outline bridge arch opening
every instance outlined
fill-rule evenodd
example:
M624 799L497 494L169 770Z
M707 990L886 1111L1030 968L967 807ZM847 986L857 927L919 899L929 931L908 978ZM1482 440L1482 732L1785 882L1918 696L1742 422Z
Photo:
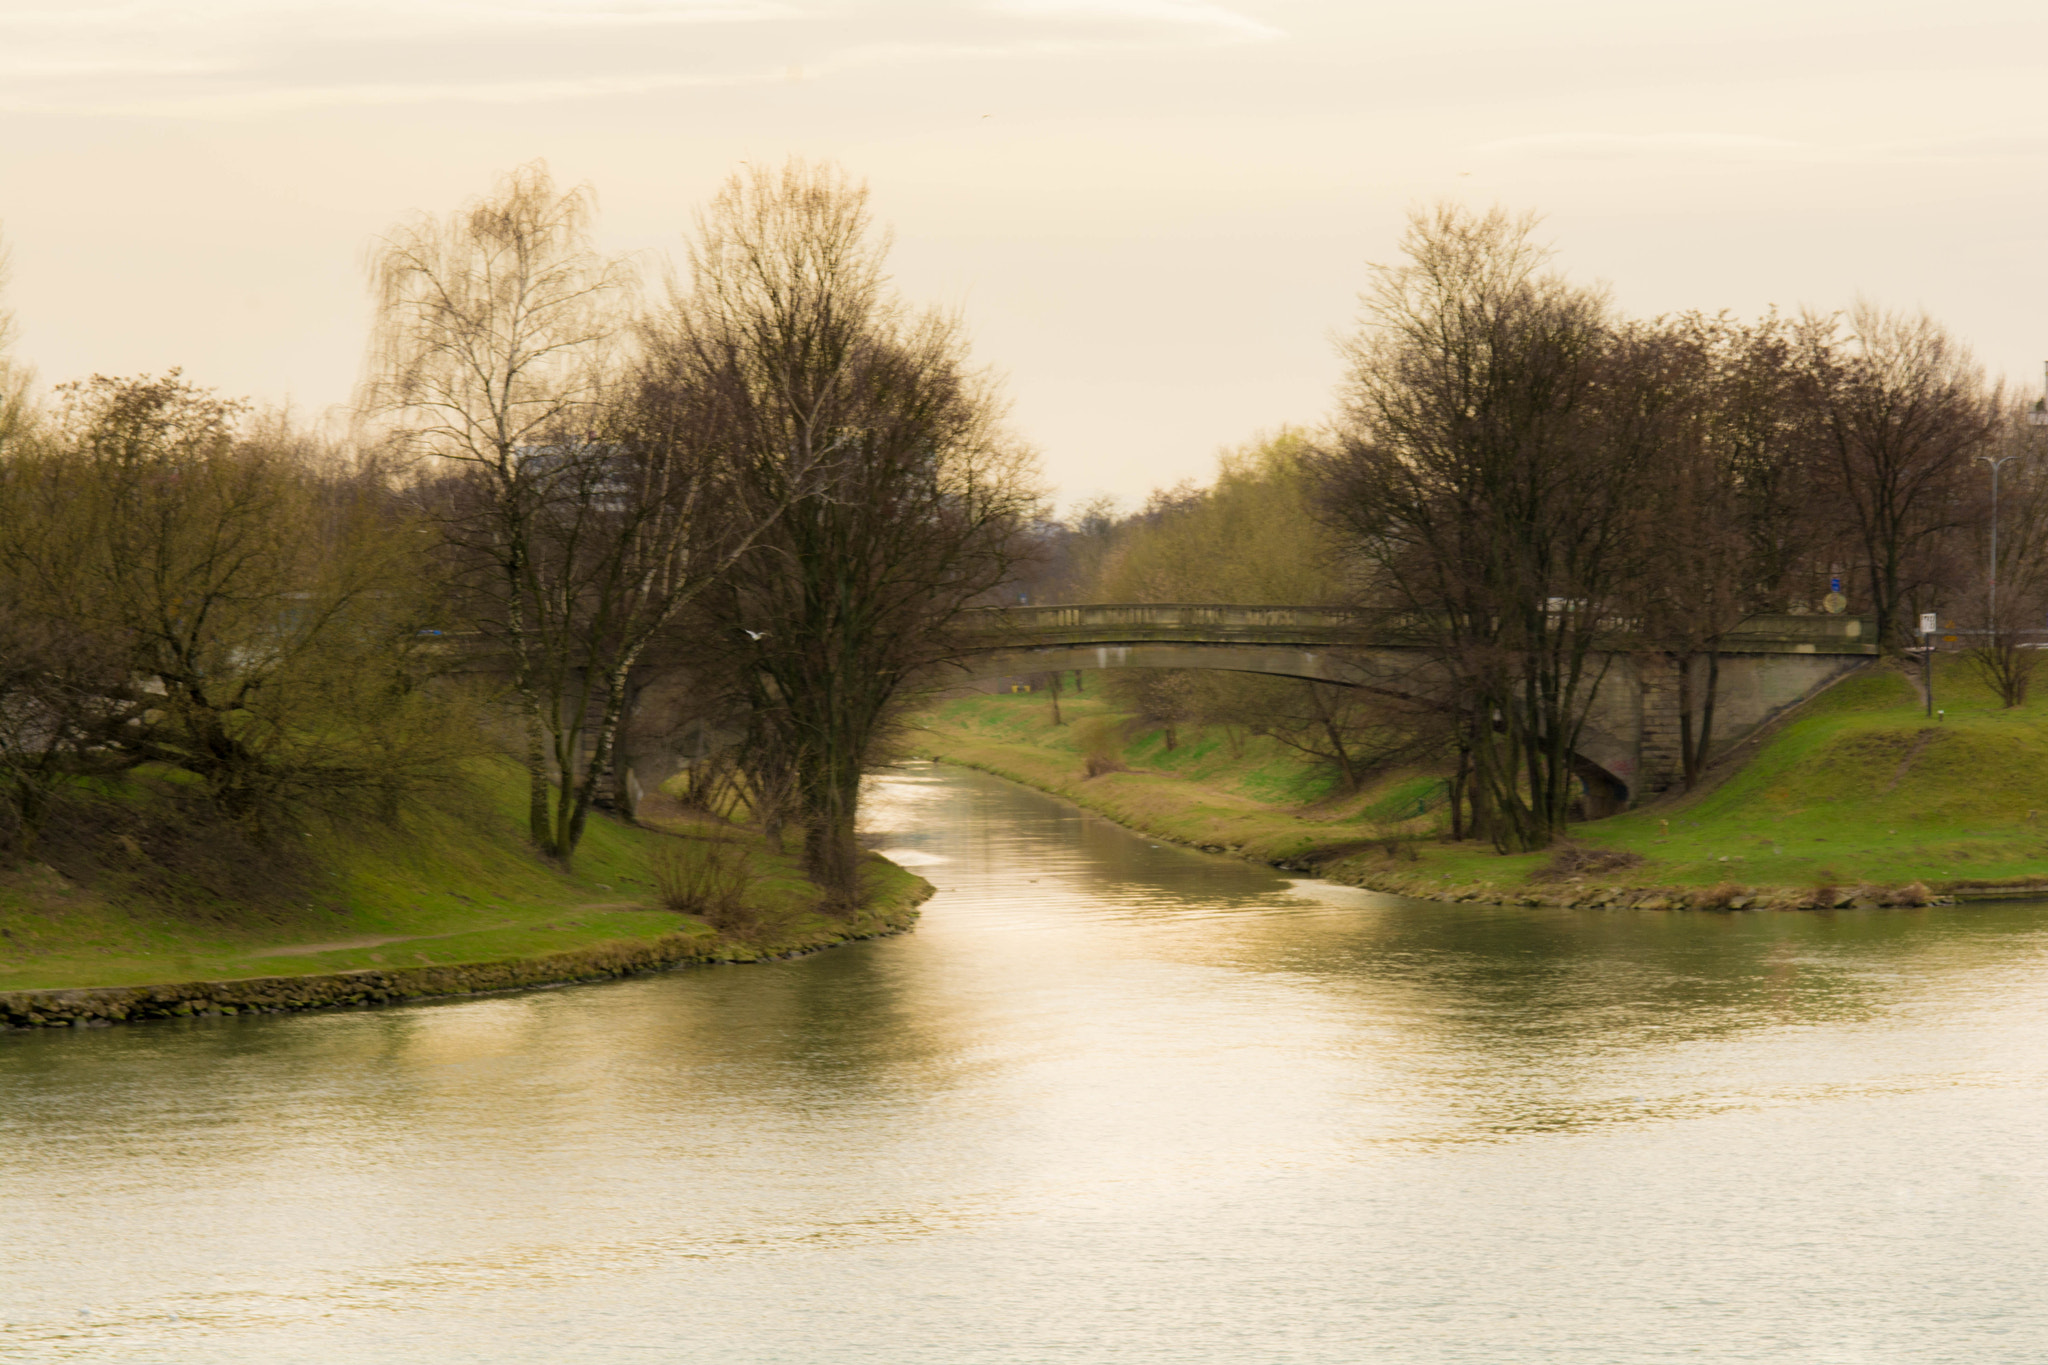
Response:
M1419 683L1420 670L1409 670L1419 681L1411 691L1400 688L1401 671L1377 669L1359 659L1358 652L1279 644L1151 641L1114 644L1065 644L1001 647L978 651L953 663L953 679L962 683L991 679L1025 677L1058 671L1151 668L1249 673L1345 686L1411 701L1427 701L1427 688ZM1594 757L1575 751L1571 756L1572 770L1582 784L1586 819L1600 819L1627 809L1632 792L1628 782Z

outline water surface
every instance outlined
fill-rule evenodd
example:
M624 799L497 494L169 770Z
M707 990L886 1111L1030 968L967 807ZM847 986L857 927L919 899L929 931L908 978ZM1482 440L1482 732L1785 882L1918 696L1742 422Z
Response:
M1147 841L1048 798L975 774L917 765L879 784L877 841L940 886L916 933L783 964L690 970L620 983L384 1009L0 1035L0 1359L104 1362L1231 1362L2038 1361L2047 1357L2048 910L2034 904L1814 914L1639 914L1433 905L1334 887Z

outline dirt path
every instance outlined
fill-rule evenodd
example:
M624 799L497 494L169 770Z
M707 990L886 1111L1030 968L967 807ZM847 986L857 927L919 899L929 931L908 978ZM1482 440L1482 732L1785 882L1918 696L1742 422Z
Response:
M452 938L467 934L517 927L508 923L438 935L416 936L367 936L329 942L282 946L255 951L244 955L253 958L292 956L306 956L329 952L381 946L394 943L425 941Z

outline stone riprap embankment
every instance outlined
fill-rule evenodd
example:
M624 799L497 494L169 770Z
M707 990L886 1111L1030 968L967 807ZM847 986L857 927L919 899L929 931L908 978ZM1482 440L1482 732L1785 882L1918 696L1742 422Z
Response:
M916 921L918 904L930 894L929 884L919 883L920 889L900 905L866 911L853 919L792 941L760 946L724 940L713 934L677 932L650 939L617 941L536 957L477 963L135 986L37 990L0 993L0 1028L94 1027L156 1019L290 1012L352 1006L382 1005L421 999L582 983L668 970L687 965L784 960L838 944L902 933Z
M1453 884L1436 877L1341 861L1308 869L1329 880L1369 890L1430 901L1613 910L1811 910L1888 908L1956 904L1959 900L2036 898L2048 893L2048 887L2037 883L1946 885L1935 889L1918 882L1900 886L1869 885L1796 887L1723 884L1712 886L1625 886L1560 883L1545 885L1500 885L1484 882Z

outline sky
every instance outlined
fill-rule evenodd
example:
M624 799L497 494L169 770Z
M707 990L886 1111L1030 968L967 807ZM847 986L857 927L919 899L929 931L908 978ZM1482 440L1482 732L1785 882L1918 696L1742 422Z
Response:
M1407 213L1440 200L1536 211L1566 273L1605 284L1629 313L1848 307L1857 297L1935 316L1965 340L1992 373L2038 393L2048 346L2048 7L2039 0L1555 0L1435 0L925 0L0 0L0 239L11 246L18 352L46 381L182 367L191 380L317 418L348 402L361 370L369 309L362 262L376 237L413 213L450 211L518 163L544 157L560 182L595 186L605 249L675 256L694 213L739 163L832 158L870 185L875 216L893 229L892 275L906 299L959 311L982 363L1004 377L1015 431L1037 449L1063 504L1208 477L1219 449L1326 416L1340 371L1331 338L1353 326L1369 262L1391 260Z

